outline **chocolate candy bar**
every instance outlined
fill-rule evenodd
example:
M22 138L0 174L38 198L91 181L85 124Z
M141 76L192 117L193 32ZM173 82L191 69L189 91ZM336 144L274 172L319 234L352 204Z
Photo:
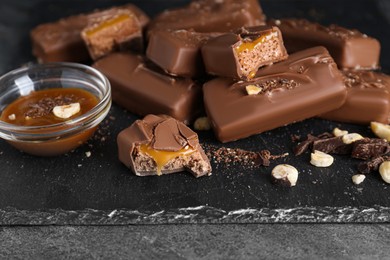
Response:
M114 15L120 10L127 10L133 13L137 17L141 27L145 27L149 20L148 16L135 6L130 4L124 6L111 8L106 10L98 11L88 14L82 14L68 17L52 23L42 24L34 28L31 32L31 37L33 48L32 53L41 62L57 62L62 61L81 62L89 59L89 54L87 49L81 36L81 31L90 24Z
M159 116L153 115L148 115L142 120L137 120L128 128L119 133L117 140L120 161L132 170L136 175L140 176L159 175L180 172L186 170L190 171L195 177L198 177L211 174L211 165L200 144L196 133L182 123L168 116L164 115Z
M344 71L344 81L347 87L347 97L345 103L338 109L321 115L322 118L336 121L353 123L366 124L375 121L383 123L389 123L390 103L390 76L380 73L368 71Z
M260 67L271 64L275 62L283 60L288 57L286 49L284 48L282 36L280 31L277 27L263 26L258 27L242 28L236 33L228 33L212 39L207 42L202 48L202 53L206 71L210 74L227 77L232 77L238 79L248 79L253 78Z
M319 24L310 22L304 19L283 19L279 20L272 20L269 24L278 26L282 32L285 45L289 54L298 51L317 46L322 46L326 47L338 65L340 69L376 69L379 67L380 45L379 41L364 34L356 30L352 30L335 25L331 25L326 27Z
M159 30L152 33L150 36L146 54L148 58L171 75L177 75L187 77L196 77L203 76L205 73L201 53L201 47L211 38L221 34L215 33L199 33L192 30Z
M171 116L186 123L190 122L202 111L202 88L190 79L178 78L172 77L163 73L163 72L151 67L151 64L146 64L142 57L126 53L114 53L103 58L97 61L93 66L106 75L110 82L112 87L112 98L116 103L134 113L139 115L156 114L166 114Z
M88 49L90 55L93 60L95 60L104 56L117 50L132 50L142 51L142 28L135 14L126 8L122 10L118 10L115 15L104 17L95 21L85 28L81 33L83 39Z
M149 36L153 30L162 30L170 29L174 30L183 29L192 29L198 32L226 32L234 30L244 26L249 26L264 25L265 17L259 4L258 0L248 0L244 1L240 0L195 0L185 7L164 11L151 22L149 28Z
M257 72L256 77L250 81L246 82L241 81L237 82L227 78L218 78L206 83L203 87L205 107L215 133L218 139L223 142L232 141L243 138L294 122L325 113L341 106L345 100L346 90L341 73L325 48L321 47L316 47L290 55L287 60L265 67Z

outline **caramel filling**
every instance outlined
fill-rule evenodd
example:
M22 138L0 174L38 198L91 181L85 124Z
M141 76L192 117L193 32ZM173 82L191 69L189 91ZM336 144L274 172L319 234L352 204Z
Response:
M156 162L157 166L157 175L161 175L162 173L162 168L171 160L181 156L188 156L196 151L189 146L188 145L186 146L182 149L178 151L169 151L159 150L153 149L150 145L142 144L144 145L140 145L140 151L148 155Z
M127 20L132 18L132 16L128 14L121 14L114 18L108 20L101 23L97 26L85 32L87 36L91 36L96 33L100 31L108 28L115 25L116 24L121 23Z

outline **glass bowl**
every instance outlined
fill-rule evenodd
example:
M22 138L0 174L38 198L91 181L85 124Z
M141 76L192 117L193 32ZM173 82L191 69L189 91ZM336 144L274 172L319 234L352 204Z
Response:
M56 88L79 88L89 92L97 97L99 103L86 113L63 122L50 125L38 126L26 126L14 125L0 120L0 137L18 149L27 153L40 156L54 156L66 153L76 148L88 140L93 134L97 128L98 124L105 118L109 111L111 106L111 90L110 83L104 75L95 69L85 65L74 63L47 63L49 64L34 65L14 70L0 77L0 114L10 104L21 96L25 96L34 91Z

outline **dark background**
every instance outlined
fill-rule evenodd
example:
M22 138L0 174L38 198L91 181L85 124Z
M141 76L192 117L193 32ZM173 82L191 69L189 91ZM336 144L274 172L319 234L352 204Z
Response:
M151 223L153 214L161 211L168 213L156 221L175 223L176 214L193 214L176 209L208 205L207 211L198 212L202 216L188 221L179 218L178 223L217 222L234 210L252 208L261 213L264 218L249 214L248 218L232 218L227 222L275 222L273 215L277 210L311 208L303 212L308 218L279 218L276 222L339 222L382 222L376 217L389 208L389 189L377 176L371 176L359 187L354 186L350 179L355 172L356 161L337 156L335 165L328 169L320 169L310 166L308 154L297 158L290 156L272 164L286 162L295 165L301 172L298 186L292 189L278 188L269 183L270 168L250 168L243 166L214 165L215 169L211 177L196 179L186 173L156 178L137 178L116 160L115 136L136 118L114 105L111 115L93 140L73 153L55 159L39 158L23 154L8 146L4 141L0 141L0 217L2 224L106 224ZM351 257L359 255L375 257L386 256L385 241L389 239L387 225L354 226L310 225L301 226L267 225L183 226L142 226L95 228L81 227L1 228L0 239L3 254L19 252L21 256L50 257L58 253L89 258L136 255L148 258L162 256L172 258L191 257L220 257L224 258L255 257L261 252L266 256L290 258L294 256ZM390 72L389 28L389 1L336 1L264 0L260 3L268 17L304 17L327 24L334 23L358 29L380 40L383 48L381 60L383 71ZM29 29L40 23L54 20L67 15L102 7L121 4L126 1L1 1L0 6L0 74L33 60L28 35ZM228 145L254 151L268 149L275 154L291 151L293 144L290 139L291 134L319 133L330 130L336 126L370 136L370 131L364 126L345 125L313 119L307 121L281 128ZM180 5L187 1L132 1L152 16L167 7ZM203 133L200 138L206 143L218 146L211 133ZM113 220L103 217L115 209L120 209ZM346 213L350 218L340 217L339 210L356 209ZM129 210L137 210L143 217L129 216ZM92 157L85 157L86 151L91 151ZM15 245L23 245L21 250L15 249ZM42 246L45 250L35 250ZM388 221L388 213L384 219Z

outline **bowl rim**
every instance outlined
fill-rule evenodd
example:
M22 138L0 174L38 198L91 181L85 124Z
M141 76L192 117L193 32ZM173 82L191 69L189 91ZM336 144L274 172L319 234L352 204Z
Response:
M90 66L78 63L68 62L52 62L50 63L30 65L12 70L6 73L0 77L0 89L1 87L1 82L5 79L23 73L25 73L32 69L45 70L50 70L50 68L67 68L76 69L84 73L89 72L89 75L95 76L102 84L104 89L102 98L92 109L85 113L76 117L60 123L38 126L24 126L11 124L0 120L0 132L4 133L4 131L11 133L15 133L25 135L45 137L52 136L54 137L66 133L72 132L78 127L88 124L88 122L107 108L109 109L111 105L111 86L109 81L105 75L96 69ZM43 131L41 130L48 131L43 133L35 132L36 131ZM56 128L62 129L60 131ZM66 128L60 128L66 126ZM13 137L12 140L16 140Z

